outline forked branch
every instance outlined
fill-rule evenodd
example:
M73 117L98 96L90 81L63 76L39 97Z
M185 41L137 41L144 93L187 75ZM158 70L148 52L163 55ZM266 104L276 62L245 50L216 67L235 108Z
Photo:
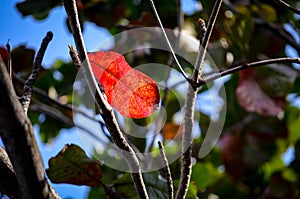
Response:
M176 199L181 199L186 197L191 176L192 166L191 155L192 157L192 147L191 149L192 141L192 134L194 115L194 111L196 96L199 88L198 81L201 82L203 81L202 76L203 63L207 48L213 28L219 12L223 0L216 0L208 23L206 31L204 35L200 45L195 65L195 69L193 73L193 79L192 83L196 83L196 86L192 84L189 86L185 104L184 115L184 122L182 144L182 162L181 175L180 180L179 187L176 194ZM201 26L204 26L202 21L200 19L199 24L202 28L204 33L205 28Z

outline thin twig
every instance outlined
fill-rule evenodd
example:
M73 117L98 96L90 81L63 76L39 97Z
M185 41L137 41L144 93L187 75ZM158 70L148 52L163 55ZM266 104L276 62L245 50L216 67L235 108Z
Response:
M142 199L149 199L146 189L141 172L141 168L137 157L133 150L124 137L120 129L115 116L112 108L105 99L101 92L99 88L96 80L93 74L87 55L82 35L79 21L78 17L78 13L75 0L64 0L63 2L68 16L69 22L71 27L78 52L80 58L81 64L85 63L85 67L81 66L82 68L91 92L96 93L97 104L98 104L102 113L101 114L116 146L119 148L125 159L131 171L131 176L138 196Z
M173 54L171 53L168 60L167 65L169 66L167 69L167 74L165 78L164 77L164 82L166 86L164 89L162 98L161 99L161 107L158 116L158 120L157 118L158 124L157 123L156 128L154 131L154 136L153 136L148 149L147 148L147 152L151 152L153 148L157 135L162 133L162 128L159 133L156 133L159 127L160 129L161 127L162 126L158 123L161 121L162 117L162 112L167 106L167 99L169 92L170 89L168 88L167 81L169 78L171 70L172 65L174 62ZM184 21L184 14L181 8L181 0L177 0L177 17L178 35L176 36L175 47L175 51L176 51L179 45L181 36L181 33ZM186 81L185 79L183 83L187 82Z
M53 33L49 31L46 35L42 42L42 43L35 59L34 65L31 73L27 80L26 79L25 84L23 90L23 94L21 98L20 97L20 101L23 107L25 113L26 115L30 104L32 92L33 85L36 81L39 75L41 67L41 63L43 59L44 55L49 43L52 39L53 37Z
M298 15L300 15L300 11L294 8L287 3L281 0L276 0L276 2L288 9Z
M209 76L210 77L206 78L202 84L206 84L207 83L215 80L219 78L236 72L246 69L254 67L268 65L268 64L283 63L295 63L300 64L300 58L291 58L285 57L287 58L278 58L265 60L259 61L254 62L240 65L223 71L217 74Z
M192 141L192 135L191 137L193 127L194 113L195 102L197 93L199 88L198 81L203 83L202 77L203 63L206 51L211 34L217 17L223 0L216 0L207 26L207 29L204 35L203 39L199 40L203 42L199 46L199 53L198 53L193 74L193 80L189 86L186 99L184 111L184 122L182 144L182 162L181 175L180 180L179 187L176 194L176 199L183 199L186 197L191 176L192 164L191 158L192 154L192 147L191 149ZM204 21L199 21L199 26L204 26ZM204 27L200 32L205 30ZM192 84L196 82L196 85Z
M87 114L86 112L82 111L76 107L75 107L70 104L62 104L59 100L51 98L50 98L46 92L36 87L33 87L32 89L33 93L42 98L42 99L47 101L47 103L52 105L53 106L77 113L78 113L84 116L93 121L97 121L95 118ZM25 85L25 80L19 77L17 77L14 73L13 76L14 80L15 80L24 85Z
M164 170L167 182L168 193L168 197L169 199L173 199L174 197L173 178L172 180L171 172L169 166L169 164L164 151L164 148L161 142L159 141L158 140L159 149L160 147L160 152L161 160L164 166Z
M151 6L155 15L160 26L164 37L170 50L177 65L180 70L181 73L186 80L189 80L188 76L185 73L179 61L178 60L173 48L171 45L167 35L165 31L159 16L157 10L153 1L154 0L149 0Z
M9 42L9 41L8 39L6 46L8 54L7 59L7 66L10 79L12 79L12 65L11 54L11 50Z

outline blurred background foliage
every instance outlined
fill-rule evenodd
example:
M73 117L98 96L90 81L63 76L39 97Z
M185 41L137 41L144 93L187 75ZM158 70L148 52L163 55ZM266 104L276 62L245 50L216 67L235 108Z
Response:
M265 199L300 198L300 123L299 94L300 90L299 65L289 64L274 64L248 70L234 74L227 78L225 83L227 108L225 124L223 131L218 143L210 153L203 159L198 159L198 152L210 120L208 116L201 112L201 118L198 122L202 133L194 140L193 147L194 166L188 198L226 198L261 198ZM221 71L236 65L264 59L289 56L291 51L297 56L300 51L299 38L299 17L273 0L225 0L220 12L209 46L208 52ZM41 138L45 142L49 142L56 137L62 128L70 128L74 126L72 108L72 87L77 71L73 63L67 63L57 60L51 68L42 70L41 74L36 84L29 116L33 124L39 125ZM81 23L90 22L107 29L112 35L131 28L157 26L157 22L147 1L131 0L82 0L77 2ZM17 92L21 93L24 80L30 73L35 52L22 45L12 50L12 60L14 72L14 82ZM136 198L130 176L126 173L120 177L122 173L103 165L101 169L103 178L102 182L113 188L125 198ZM26 0L15 5L23 16L31 15L38 20L45 20L53 7L62 6L61 0ZM200 17L207 21L213 6L214 1L208 0L197 1L197 9L184 15L184 23L182 29L198 39L199 31L197 27L197 22ZM164 140L172 139L180 128L173 118L175 114L182 110L177 98L171 92L167 98L167 123L162 132ZM161 0L155 2L162 21L166 28L177 29L177 5L175 0ZM151 198L166 198L166 192L165 181L159 175L164 176L163 172L144 173L146 184ZM153 53L142 56L131 55L127 62L133 65L150 62L157 62L165 65L170 55L166 53ZM180 170L180 159L170 165L175 185L179 178ZM90 199L99 198L106 195L102 187L92 187L89 195ZM145 151L145 139L131 139L141 151ZM288 4L295 8L300 8L300 2L288 0ZM146 125L150 120L145 119L135 122L141 125ZM207 89L201 88L199 95ZM5 51L1 49L2 54L5 59Z

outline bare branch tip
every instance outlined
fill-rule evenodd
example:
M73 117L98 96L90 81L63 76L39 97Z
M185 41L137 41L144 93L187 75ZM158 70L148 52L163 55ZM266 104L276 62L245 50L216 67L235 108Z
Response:
M47 38L48 41L51 41L53 38L53 33L50 31L48 31L45 38Z
M199 18L198 21L198 25L200 30L203 29L205 29L206 32L206 22L201 18Z
M162 145L161 141L158 141L158 145L160 149L164 149L163 145Z
M70 51L75 51L73 46L70 44L68 44L68 47Z
M9 44L10 40L9 38L6 44L6 46L9 50L10 48L10 42Z

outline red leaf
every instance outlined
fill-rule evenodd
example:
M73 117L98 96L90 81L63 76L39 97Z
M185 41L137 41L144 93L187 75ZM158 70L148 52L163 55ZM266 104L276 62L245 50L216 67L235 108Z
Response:
M148 76L133 68L131 68L122 55L118 53L109 51L106 52L100 51L92 53L88 53L88 55L92 68L94 74L104 88L107 99L110 104L119 111L122 115L133 118L141 118L149 116L152 113L159 102L159 93L157 84Z
M238 86L236 92L237 99L240 105L248 111L251 112L255 112L261 115L267 116L276 116L283 111L282 107L281 107L277 104L276 100L271 98L265 93L261 90L257 82L250 76L251 72L249 70L248 73L244 73L240 76Z
M65 183L79 185L96 186L100 186L102 183L102 174L99 162L88 158L83 150L77 145L71 144L72 145L67 145L54 157L49 160L49 167L46 172L51 182L56 183Z

